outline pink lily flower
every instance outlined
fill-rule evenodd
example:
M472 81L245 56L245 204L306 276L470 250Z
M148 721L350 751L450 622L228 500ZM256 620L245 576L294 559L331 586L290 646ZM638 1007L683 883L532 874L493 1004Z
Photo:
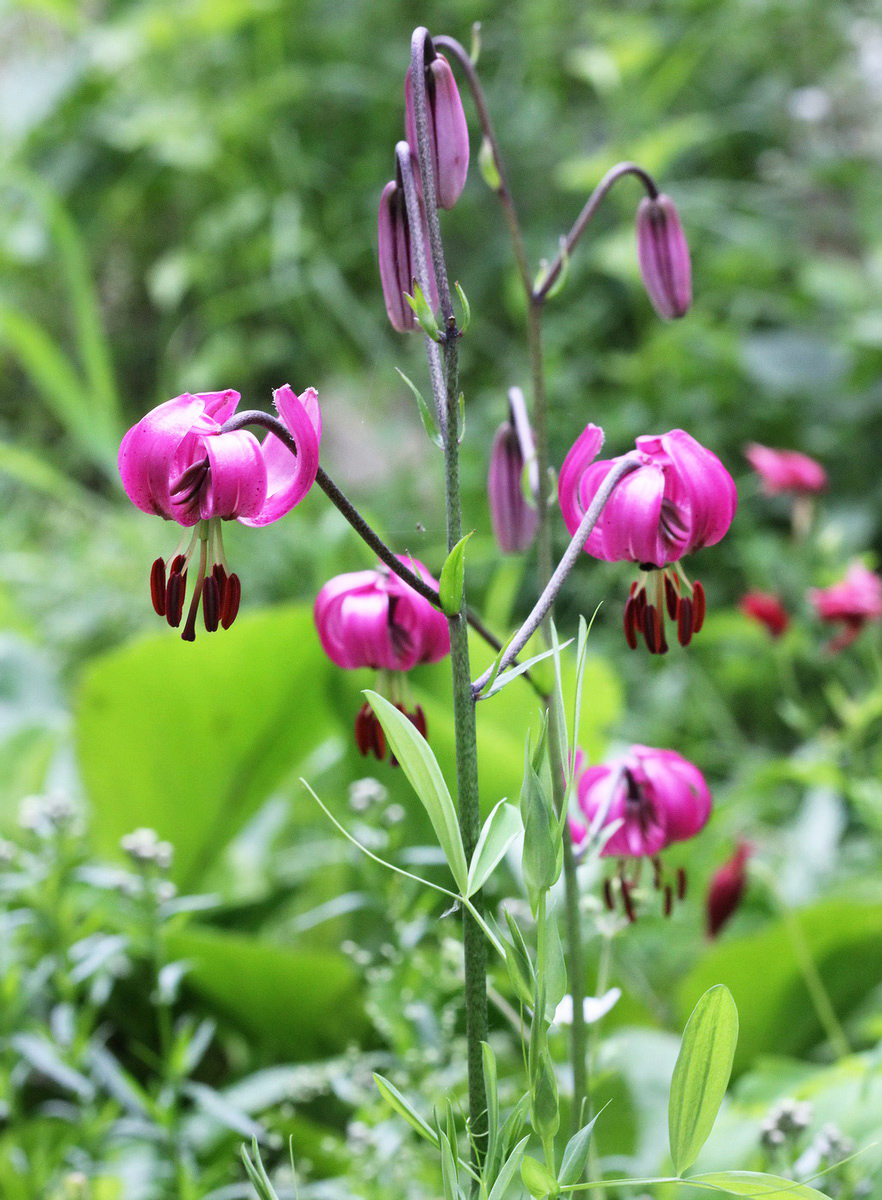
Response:
M155 611L176 629L182 620L189 568L198 544L199 549L192 598L182 634L184 640L194 641L196 617L201 603L205 629L210 632L234 623L242 588L237 575L228 572L223 550L221 521L235 519L248 526L263 526L285 515L306 496L317 475L321 420L315 388L308 389L298 398L287 384L273 392L276 409L297 443L296 456L276 438L268 435L262 443L248 431L222 432L222 425L233 415L240 397L237 391L183 394L155 408L125 434L120 448L118 464L123 486L131 501L141 510L194 530L185 549L181 546L168 560L156 559L150 572L151 596Z
M743 596L739 605L740 611L745 615L764 626L773 638L780 638L790 625L790 617L779 598L774 594L752 591Z
M394 329L398 332L406 332L418 329L415 313L405 298L405 294L414 295L414 281L417 277L416 260L411 230L406 207L403 187L397 181L390 181L383 190L378 213L378 257L381 282L387 314ZM429 238L423 202L420 197L419 207L423 242L427 249L429 294L425 298L433 310L437 308L439 301L432 259L428 252Z
M627 456L641 464L616 485L584 547L585 552L604 561L638 563L642 573L631 589L624 616L626 639L633 649L641 632L651 653L665 653L668 648L665 634L664 613L677 623L678 640L685 646L702 626L705 613L705 593L699 581L690 584L678 560L704 546L716 544L728 531L738 502L734 481L719 459L682 429L662 435L637 437L635 450ZM567 455L559 475L559 503L568 530L573 534L611 467L621 459L594 461L603 443L603 431L589 423Z
M823 589L812 589L809 593L809 598L821 620L833 623L842 622L846 628L828 644L827 650L833 654L851 644L857 637L866 623L882 617L882 578L859 562L853 562L849 568L844 579L839 583Z
M675 885L666 885L658 854L672 843L690 839L700 832L708 821L712 806L711 796L703 775L696 766L674 751L632 745L627 753L605 764L581 769L577 760L577 799L585 823L571 817L570 827L574 842L578 844L584 840L592 823L599 820L601 829L618 824L600 852L603 857L653 859L653 887L662 891L665 915L669 914L675 893L681 900L685 892L685 875L678 870ZM634 880L628 879L622 864L617 875L619 890L628 919L634 920L633 895ZM612 884L608 879L604 890L609 908L614 908Z
M448 625L444 615L387 568L346 573L335 577L323 586L315 600L314 619L323 649L335 664L344 669L372 668L381 672L379 688L412 722L425 737L427 731L425 717L421 705L412 706L403 674L418 664L437 662L451 652ZM363 755L372 752L379 759L385 758L386 748L383 730L367 702L356 716L355 731L356 743ZM439 586L421 562L405 556L399 556L401 561L434 587Z
M751 443L744 450L745 457L761 479L763 491L768 495L790 492L801 494L817 493L825 489L828 481L826 472L819 462L800 452L770 448L758 443Z
M539 521L535 501L531 503L525 494L524 470L526 466L528 491L534 499L537 482L534 437L520 390L514 389L516 396L509 401L510 413L509 419L498 427L491 450L487 487L492 525L497 544L504 555L520 553L529 548L535 537Z
M425 66L427 96L429 140L437 197L438 207L452 209L463 190L467 176L469 161L469 139L467 123L453 72L446 58L432 51L434 56ZM408 68L405 80L405 115L406 137L415 161L419 156L413 89L412 69ZM430 50L431 43L427 38L426 51Z

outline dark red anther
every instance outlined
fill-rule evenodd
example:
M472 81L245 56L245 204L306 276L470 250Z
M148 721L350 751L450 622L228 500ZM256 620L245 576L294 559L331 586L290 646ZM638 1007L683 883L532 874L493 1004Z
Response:
M677 619L680 600L678 591L670 577L665 572L664 581L666 604L668 614L671 620Z
M234 621L238 612L241 596L241 584L238 576L233 572L225 580L220 608L220 623L223 629L228 629Z
M624 613L624 629L626 641L629 647L633 650L637 648L637 612L635 600L632 595L626 602Z
M152 565L150 575L150 585L151 599L155 612L160 616L166 616L166 577L165 564L163 558L158 558Z
M408 714L409 718L411 722L422 736L423 738L427 738L427 724L424 711L421 705L417 704L414 712Z
M220 614L220 590L216 578L212 575L205 578L202 589L202 608L204 625L207 632L214 632L218 629Z
M666 640L662 615L660 611L655 605L647 604L644 621L643 632L647 647L652 654L665 654L669 648Z
M610 911L614 911L615 907L615 901L613 893L612 884L610 878L605 878L603 884L603 895L606 908Z
M673 905L673 898L671 886L666 884L664 888L663 907L663 915L666 917L670 917Z
M660 859L657 857L652 858L653 878L653 887L657 890L661 887L662 875L662 868Z
M370 722L371 710L368 704L364 703L357 713L354 726L355 742L361 754L365 757L371 749L372 739L370 728Z
M681 646L689 646L694 630L694 608L693 601L684 597L680 602L680 608L677 620L678 640Z
M628 921L633 924L636 920L636 912L631 894L631 890L630 886L626 880L621 879L621 892L625 911Z
M167 583L165 600L166 618L169 625L173 628L177 628L180 624L182 616L186 590L187 571L181 572L173 569ZM176 558L173 567L177 564L179 558Z
M169 575L178 574L183 573L186 563L186 556L182 554L177 554L171 562L169 569Z
M371 745L375 757L379 760L384 760L386 753L386 743L384 733L381 724L371 709L370 715ZM391 760L392 765L399 765L392 755Z
M677 898L681 901L685 898L687 889L687 876L685 868L679 866L676 873L677 887Z
M223 596L224 588L228 577L225 568L219 563L214 563L211 574L217 583L221 597Z
M702 585L698 580L693 585L693 593L692 597L693 609L692 625L693 633L698 633L702 627L704 622L706 611L706 596Z

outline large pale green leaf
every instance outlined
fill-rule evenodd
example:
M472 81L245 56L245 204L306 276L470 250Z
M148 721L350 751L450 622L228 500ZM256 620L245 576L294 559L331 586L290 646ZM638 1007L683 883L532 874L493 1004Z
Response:
M675 1172L680 1174L694 1162L711 1131L729 1082L738 1034L738 1014L731 994L725 986L717 985L708 990L698 1002L685 1028L679 1053L673 1074L668 1111L670 1150Z
M102 853L116 852L120 836L139 826L152 826L175 846L174 877L182 888L195 889L225 846L280 781L293 772L326 735L329 715L324 689L331 669L320 648L309 608L289 608L244 615L231 630L198 636L195 644L184 643L173 630L143 639L95 660L87 669L78 696L76 719L77 753L92 810L95 838Z
M514 806L503 799L495 806L482 829L469 867L467 896L471 896L481 888L523 828L520 813Z
M209 1009L242 1029L252 1042L270 1053L295 1061L338 1053L368 1028L359 998L360 986L357 973L345 957L337 952L293 950L272 943L224 931L192 926L169 934L167 949L172 957L187 960L190 966L186 979L187 986L198 991Z
M678 1012L685 1017L700 995L713 984L721 981L731 990L740 1014L739 1042L734 1064L736 1074L746 1068L760 1054L801 1055L825 1037L799 969L788 931L783 921L775 921L757 933L738 938L723 938L713 946L682 982L677 993ZM836 899L814 905L795 914L804 938L840 1020L861 1003L878 981L878 964L882 956L882 905L868 901Z

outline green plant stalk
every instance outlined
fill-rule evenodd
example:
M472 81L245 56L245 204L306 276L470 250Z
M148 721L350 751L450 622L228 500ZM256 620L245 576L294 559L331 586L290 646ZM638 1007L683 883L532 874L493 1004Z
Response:
M484 136L491 150L499 181L495 190L503 211L528 307L527 331L530 357L538 472L537 505L539 514L538 559L540 586L544 588L552 576L552 546L549 507L549 458L546 397L541 323L544 294L535 295L524 239L500 147L477 73L469 55L459 42L449 37L439 37L436 44L451 53L458 61L466 76ZM579 1129L578 1120L585 1095L586 1036L583 1011L584 987L584 959L581 938L576 871L568 826L564 834L564 863L566 924L569 964L569 980L574 1007L570 1046L573 1081L573 1133ZM551 770L554 800L557 811L562 812L564 802L563 771L556 748L559 743L554 706L549 704L549 743L551 747ZM550 647L551 611L543 624L546 643Z
M435 183L430 149L424 56L428 31L421 27L413 33L411 62L415 120L419 152L418 156L429 229L432 257L444 321L443 347L445 395L435 395L436 408L447 415L444 423L445 499L448 553L462 539L459 443L458 340L460 336L453 311L437 212ZM457 785L457 812L466 860L471 861L480 832L475 701L471 687L465 586L458 614L447 618L450 633ZM463 912L464 971L470 1139L475 1166L480 1167L487 1138L487 1102L484 1078L482 1043L488 1039L487 954L483 931L468 911ZM406 205L418 224L413 175L404 177ZM482 912L480 893L471 898L477 912ZM434 390L437 376L430 371Z

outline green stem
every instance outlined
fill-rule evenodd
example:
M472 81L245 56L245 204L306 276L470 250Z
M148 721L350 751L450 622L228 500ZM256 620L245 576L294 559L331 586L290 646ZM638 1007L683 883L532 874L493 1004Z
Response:
M436 407L447 415L444 425L445 497L448 553L462 538L461 496L459 466L458 341L460 336L453 312L436 204L436 191L428 131L428 105L424 64L429 34L420 26L412 36L411 72L419 162L434 269L445 326L443 346L445 373L445 395L435 395ZM480 831L475 701L471 685L465 588L459 613L448 617L451 647L458 820L467 862L471 861ZM475 1166L480 1167L487 1140L487 1101L483 1070L482 1042L488 1039L487 964L486 942L479 924L468 911L463 911L463 925L466 1029L470 1135ZM483 912L481 895L470 898L478 914ZM410 214L412 189L405 178L405 196Z

